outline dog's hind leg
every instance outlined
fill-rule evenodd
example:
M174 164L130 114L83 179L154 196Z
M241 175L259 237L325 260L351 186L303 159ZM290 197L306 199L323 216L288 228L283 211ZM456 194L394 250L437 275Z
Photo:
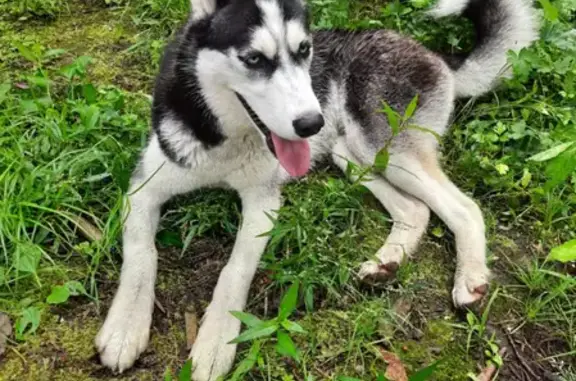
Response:
M242 214L243 218L230 259L220 274L217 285L214 291L212 300L203 317L199 333L190 355L194 366L193 377L194 381L214 381L219 377L225 375L233 365L237 345L228 343L240 333L240 321L232 315L229 311L242 311L245 306L252 280L268 241L268 236L261 236L272 229L274 223L267 214L272 216L280 208L281 202L280 190L270 185L239 190L242 201Z
M457 250L457 265L455 277L455 282L452 294L454 302L457 306L468 305L477 301L486 294L489 278L489 271L486 264L485 249L485 230L482 214L477 204L460 191L445 175L439 165L435 149L427 145L422 137L423 133L411 131L406 134L415 134L410 140L412 146L411 150L397 149L390 151L390 161L385 173L386 178L393 184L407 193L422 200L438 215L455 235Z
M404 259L414 253L422 236L426 230L428 224L430 212L426 204L396 188L380 175L371 172L361 183L367 187L382 204L391 216L393 221L392 229L384 244L376 254L376 260L371 260L362 264L359 275L364 280L371 283L384 281L393 276ZM344 138L340 138L334 147L332 154L334 162L345 172L349 161L359 165L359 160L352 154L346 145Z
M139 355L146 349L148 342L155 296L154 289L157 266L157 252L154 241L157 228L159 222L161 205L173 195L190 190L186 179L190 177L186 170L169 161L161 151L157 140L153 138L143 154L139 167L133 175L129 192L123 208L123 261L119 286L105 321L95 341L100 354L103 365L121 372L131 367Z

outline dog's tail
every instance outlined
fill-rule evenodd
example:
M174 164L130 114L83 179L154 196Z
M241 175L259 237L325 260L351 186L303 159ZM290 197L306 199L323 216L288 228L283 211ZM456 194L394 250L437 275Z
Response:
M442 56L454 73L456 85L456 96L461 97L469 97L478 96L491 90L498 79L508 75L507 62L507 53L511 50L516 52L530 45L538 36L538 24L534 10L528 0L438 0L437 5L429 12L435 17L441 17L451 15L462 15L471 20L474 25L476 33L476 41L475 48L466 55Z

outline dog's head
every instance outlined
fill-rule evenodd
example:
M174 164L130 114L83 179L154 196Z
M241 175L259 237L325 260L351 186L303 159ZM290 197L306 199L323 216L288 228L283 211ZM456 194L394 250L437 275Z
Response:
M310 151L306 138L318 133L324 124L319 102L313 91L309 72L312 56L312 40L309 28L308 13L303 0L191 0L192 10L190 30L197 48L195 70L201 83L219 86L234 93L234 101L244 109L254 127L258 129L272 152L291 175L298 176L305 174L310 166Z

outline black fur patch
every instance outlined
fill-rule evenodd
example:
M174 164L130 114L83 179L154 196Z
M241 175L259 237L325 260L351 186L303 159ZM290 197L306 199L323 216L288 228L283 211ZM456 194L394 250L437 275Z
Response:
M322 106L326 104L329 91L329 86L330 80L335 80L339 82L343 74L341 70L343 66L342 63L346 58L343 50L339 48L345 43L346 39L349 35L349 32L342 30L322 30L316 31L313 35L313 47L314 51L312 60L311 69L312 84L314 92Z
M299 0L277 0L279 5L282 9L285 21L301 19L308 33L310 24L310 14L308 8Z
M239 47L246 46L249 42L251 35L251 31L263 23L261 11L253 0L239 0L228 3L212 15L191 25L186 36L186 41L195 40L198 49L207 48L219 50L225 50L233 46Z
M343 85L346 92L346 110L365 128L380 128L373 123L377 111L382 108L382 100L401 113L416 94L424 94L436 87L440 74L440 68L432 55L417 43L385 30L369 30L367 31L326 31L316 32L314 36L315 55L311 71L315 93L323 105L327 102L328 88L330 80Z
M225 136L220 131L216 117L198 94L199 90L198 81L194 74L183 68L193 60L193 53L189 52L182 53L181 37L167 47L155 85L152 113L152 125L159 138L161 147L168 157L175 162L182 163L177 154L162 135L159 123L167 116L181 121L186 129L208 149L219 145L225 140ZM183 49L191 48L188 46Z
M494 39L494 35L499 32L506 22L506 12L502 12L502 6L499 0L471 0L462 14L473 23L475 32L474 50L478 50L485 44ZM457 70L462 66L468 57L472 52L467 53L447 55L447 54L440 55L452 70Z

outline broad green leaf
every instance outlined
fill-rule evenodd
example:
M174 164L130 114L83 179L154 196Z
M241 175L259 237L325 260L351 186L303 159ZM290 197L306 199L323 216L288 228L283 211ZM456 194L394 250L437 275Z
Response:
M277 333L277 342L276 349L278 353L284 356L288 356L298 361L299 361L299 357L298 352L294 343L290 336L283 330L279 330Z
M419 98L417 94L411 101L409 105L407 107L405 112L404 117L406 120L413 116L413 115L416 110L418 103Z
M35 273L42 255L41 249L37 246L32 244L25 243L17 245L17 253L16 258L14 265L15 269L21 272Z
M76 68L73 64L69 64L69 65L62 66L59 70L59 73L68 79L72 79L76 72Z
M564 263L576 261L576 238L552 249L548 256L548 260L558 261Z
M296 281L290 287L282 299L279 310L279 314L278 318L280 322L288 318L292 313L295 310L298 297L299 283L300 282Z
M30 84L43 88L47 88L50 84L51 83L50 79L40 75L35 75L37 76L28 76L26 77L26 81Z
M88 128L88 129L92 129L95 128L100 118L100 110L94 105L92 105L87 108L83 110L82 117L84 126Z
M70 290L65 286L53 286L51 292L51 294L47 297L46 302L49 304L60 304L66 302L70 296Z
M569 177L576 169L576 150L572 148L563 152L555 158L549 161L545 169L546 176L548 178L544 186L545 191L549 191L559 185L564 184Z
M164 230L163 230L158 233L157 238L158 242L162 245L168 247L177 247L181 248L183 245L181 237L179 233L174 231Z
M438 238L442 238L445 234L445 233L444 229L440 226L437 226L433 228L431 232L434 236Z
M192 372L192 360L187 360L182 368L179 373L178 378L179 381L189 381L191 380Z
M247 330L231 341L229 343L239 343L249 341L260 338L272 335L273 333L277 331L278 327L277 325L261 325L263 326L258 326Z
M57 57L67 52L66 51L65 49L50 49L46 51L43 56L45 58L52 58Z
M15 42L14 44L18 50L21 56L25 58L27 60L33 63L37 63L38 59L38 57L28 48L22 44Z
M376 156L374 164L374 168L379 171L383 171L387 168L389 161L389 157L390 159L389 153L387 147L385 147L381 150L380 150Z
M418 371L409 377L409 381L425 381L430 380L437 367L438 367L443 360L440 360Z
M552 21L552 22L557 20L559 12L557 8L548 0L539 0L539 1L544 11L544 15L547 20Z
M91 64L93 60L92 57L88 56L79 56L74 62L75 65L82 69L86 69L87 66Z
M566 142L555 146L549 149L532 156L527 160L532 161L540 162L549 160L555 158L563 152L574 144L574 142Z
M42 312L39 308L35 307L29 307L24 309L21 315L16 322L15 327L16 332L16 336L18 339L22 339L24 334L27 333L31 334L35 332L39 326Z
M6 98L6 96L10 90L11 86L9 83L4 83L0 84L0 106Z
M65 287L69 290L71 296L83 295L87 295L87 291L81 283L77 281L69 281L65 283Z
M239 320L247 326L251 328L254 327L258 326L263 324L263 321L259 319L255 316L251 314L239 311L231 311L230 313Z
M19 103L22 112L25 114L37 112L39 108L37 104L34 100L21 100Z
M88 104L96 103L97 99L97 91L95 87L91 84L85 84L82 88L83 95Z
M345 376L339 376L337 379L337 381L362 381L362 380L357 378Z
M506 175L509 171L509 169L508 165L502 163L498 163L495 167L496 171L501 175Z
M421 9L429 7L431 3L431 0L411 0L411 2L410 2L413 7Z
M469 325L471 327L475 325L477 321L475 314L473 312L469 311L466 315L466 318Z
M397 112L391 108L388 104L384 103L383 104L383 109L382 111L386 114L390 128L391 128L394 137L396 135L400 132L400 118Z
M281 322L281 325L287 330L291 332L293 332L305 334L307 333L300 325L294 322L287 320L285 320Z
M521 186L524 188L526 188L530 183L532 178L532 174L531 173L527 168L524 168L523 175L520 181Z

